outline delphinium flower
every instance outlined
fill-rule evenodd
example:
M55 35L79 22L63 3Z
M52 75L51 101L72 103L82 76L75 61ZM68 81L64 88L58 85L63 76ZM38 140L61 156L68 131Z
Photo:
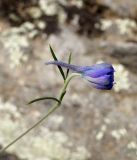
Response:
M81 76L89 81L92 86L98 89L105 90L111 90L113 86L114 82L114 69L112 65L107 63L96 64L92 66L79 66L70 64L71 62L71 53L69 56L68 63L65 63L61 61L58 61L58 60L52 48L50 46L50 49L52 56L54 60L46 63L47 65L52 64L58 66L59 71L63 78L64 82L63 86L58 97L47 96L45 97L37 98L29 102L28 104L31 104L38 101L45 100L51 100L55 101L55 103L44 116L29 128L19 136L10 143L0 150L0 154L2 153L11 146L23 137L28 133L35 128L49 116L58 108L60 107L64 97L66 93L66 89L67 89L69 83L73 77L77 76ZM67 69L66 75L62 68L63 67ZM71 73L69 76L69 70L73 71L75 73Z
M98 89L104 90L108 90L112 89L114 82L114 69L112 65L107 63L96 64L92 66L79 66L65 63L61 61L51 61L46 63L47 65L51 64L59 66L72 70L73 72L80 73L81 76L86 79L90 82L92 86Z

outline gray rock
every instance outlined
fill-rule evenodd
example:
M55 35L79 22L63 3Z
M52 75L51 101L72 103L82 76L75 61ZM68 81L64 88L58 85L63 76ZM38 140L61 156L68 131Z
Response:
M132 17L136 19L137 13L136 14L137 8L137 1L135 0L129 0L131 1L127 0L114 0L116 1L112 0L97 0L99 3L105 5L109 7L110 9L111 10L116 14L123 17Z

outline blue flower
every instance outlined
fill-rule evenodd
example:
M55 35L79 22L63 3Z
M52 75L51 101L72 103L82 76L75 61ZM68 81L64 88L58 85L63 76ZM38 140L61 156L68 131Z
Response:
M72 70L73 72L80 73L82 77L86 79L90 82L92 86L98 89L105 90L111 90L113 86L114 82L114 69L112 65L110 64L105 63L97 64L96 64L92 66L78 66L65 63L61 61L51 61L45 64L51 64L59 66Z

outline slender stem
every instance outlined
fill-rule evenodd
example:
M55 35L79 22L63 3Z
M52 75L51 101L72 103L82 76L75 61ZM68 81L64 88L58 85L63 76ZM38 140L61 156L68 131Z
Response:
M59 97L60 102L62 100L60 98L62 97L62 93L66 92L66 89L71 79L76 76L80 76L82 74L76 73L72 73L65 81L64 85L61 91L61 93Z
M14 140L6 146L0 150L0 154L3 152L19 140L32 130L40 124L52 113L62 104L60 103L59 103L60 101L61 103L66 92L66 89L71 79L76 76L78 76L81 74L73 73L65 80L65 81L64 85L59 96L59 101L58 103L57 101L53 106L48 112L45 116L44 116L37 122L31 127L24 132Z
M1 153L7 149L15 143L24 136L37 126L44 120L53 112L59 107L60 103L56 103L55 106L52 107L44 117L43 117L31 127L24 132L18 137L6 146L0 150L0 154Z

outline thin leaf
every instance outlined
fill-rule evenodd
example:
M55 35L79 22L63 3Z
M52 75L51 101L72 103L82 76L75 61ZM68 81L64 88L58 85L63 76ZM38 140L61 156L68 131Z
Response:
M64 91L61 96L60 100L62 103L62 100L64 97L66 93L66 91Z
M57 61L58 61L58 60L51 46L49 44L50 50L54 60ZM59 65L58 68L65 82L65 75L63 70Z
M72 53L70 53L69 56L68 60L68 64L72 63L71 62L72 57ZM67 69L66 76L67 79L69 73L69 69Z
M56 98L52 97L41 97L43 98L38 98L33 100L28 103L29 104L31 104L38 101L50 99L55 101L59 103L61 102Z

